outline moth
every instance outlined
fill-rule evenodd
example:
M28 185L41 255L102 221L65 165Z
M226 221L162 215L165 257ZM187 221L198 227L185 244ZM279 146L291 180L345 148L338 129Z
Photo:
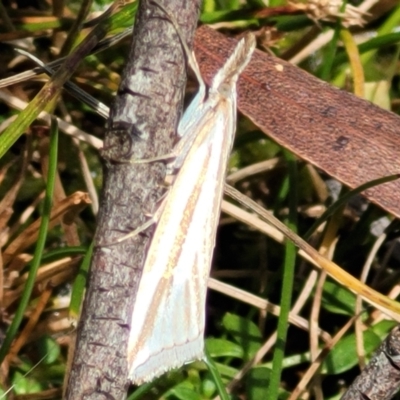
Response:
M149 381L169 370L204 357L205 306L207 287L221 205L225 175L236 129L237 105L236 84L239 76L248 63L255 48L255 37L249 33L238 44L230 57L214 77L211 86L206 87L194 58L189 54L189 63L197 75L200 86L198 93L185 112L178 126L178 135L181 139L174 150L176 157L169 167L170 171L176 171L175 178L161 206L156 219L156 228L148 252L138 290L133 312L128 347L129 378L135 385Z

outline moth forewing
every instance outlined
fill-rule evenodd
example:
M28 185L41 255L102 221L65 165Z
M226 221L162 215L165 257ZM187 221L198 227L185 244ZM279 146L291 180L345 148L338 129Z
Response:
M179 170L165 200L149 250L140 282L133 313L128 349L129 377L133 383L138 384L148 381L168 370L203 357L203 337L205 322L205 303L208 280L220 211L226 167L236 128L236 82L239 74L247 64L255 47L255 40L251 34L237 44L235 51L225 65L217 74L206 95L201 93L194 99L194 106L189 106L178 128L181 139L176 148L179 159L174 168Z

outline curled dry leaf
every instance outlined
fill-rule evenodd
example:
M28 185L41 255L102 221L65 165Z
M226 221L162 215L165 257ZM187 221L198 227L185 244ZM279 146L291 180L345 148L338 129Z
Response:
M262 131L281 145L350 187L355 188L366 182L400 172L398 164L398 150L400 146L400 117L368 102L319 80L298 68L282 60L256 50L253 55L252 60L239 79L238 90L238 109L253 122ZM236 42L204 26L197 30L195 42L196 55L203 75L208 82L232 51ZM367 198L396 216L400 218L400 203L397 195L400 190L400 181L398 180L369 189L363 193Z
M17 237L5 250L3 254L3 262L5 266L22 251L34 243L37 239L41 220L39 219L34 222ZM83 192L76 192L57 204L54 205L52 211L49 226L49 230L59 222L59 218L63 216L67 213L73 212L77 207L80 211L84 205L90 204L90 200L88 194Z
M44 287L45 287L49 281L53 287L57 286L73 278L78 270L79 264L81 257L67 257L62 259L40 267L35 282L35 288L34 293L42 292ZM26 273L13 280L11 289L6 290L3 299L3 305L6 309L8 307L21 296L25 286L28 274Z

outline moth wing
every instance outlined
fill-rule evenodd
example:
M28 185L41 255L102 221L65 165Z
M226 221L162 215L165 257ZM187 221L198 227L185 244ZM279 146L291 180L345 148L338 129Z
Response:
M199 143L196 151L189 151L188 160L181 168L169 193L148 253L134 308L128 350L129 376L133 383L139 384L160 375L168 370L203 357L203 337L205 321L205 302L208 278L215 241L216 227L218 223L222 190L222 185L226 161L230 151L231 143L225 143L224 116L218 115L211 125L205 117L197 139ZM228 135L232 141L235 122L228 124L233 130Z
M180 311L181 304L177 307L176 300L184 288L179 287L177 292L174 276L175 272L173 263L176 240L173 233L166 236L165 232L178 232L180 219L169 218L175 207L185 207L187 200L184 195L176 201L175 205L171 204L170 197L173 193L173 189L170 190L150 246L140 282L133 311L128 348L128 356L129 376L133 383L139 384L161 374L166 370L174 367L179 361L173 361L178 359L175 354L168 355L168 348L173 352L179 342L178 334L174 331L179 328L173 324L174 319L181 320Z
M236 124L236 84L237 76L247 63L254 48L254 37L240 42L233 57L239 57L240 65L235 73L234 59L228 60L226 73L220 72L209 91L207 100L203 101L205 95L197 96L194 101L195 106L189 108L189 113L181 122L180 127L184 143L177 146L184 152L179 163L181 168L168 195L149 249L134 308L128 350L129 377L136 385L150 380L168 370L203 357L203 337L205 322L205 303L207 284L219 218L225 172L228 158L232 145Z

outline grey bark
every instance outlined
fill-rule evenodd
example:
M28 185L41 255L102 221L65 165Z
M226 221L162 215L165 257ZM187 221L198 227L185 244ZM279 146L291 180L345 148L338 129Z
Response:
M400 326L396 326L390 333L375 353L369 363L348 389L340 400L389 400L399 391L400 385Z
M169 153L173 145L177 125L180 118L186 79L185 55L175 29L160 8L147 0L143 0L140 4L136 20L129 57L117 96L111 110L103 153L104 162L104 179L95 245L87 291L77 332L76 346L65 396L67 400L88 399L121 399L125 397L128 385L127 374L127 344L134 300L150 235L142 234L112 246L102 246L115 240L144 223L148 214L154 211L163 192L162 185L165 173L165 162L134 164L120 162L131 159L145 159ZM171 0L157 0L176 17L184 37L191 45L198 16L199 1Z

